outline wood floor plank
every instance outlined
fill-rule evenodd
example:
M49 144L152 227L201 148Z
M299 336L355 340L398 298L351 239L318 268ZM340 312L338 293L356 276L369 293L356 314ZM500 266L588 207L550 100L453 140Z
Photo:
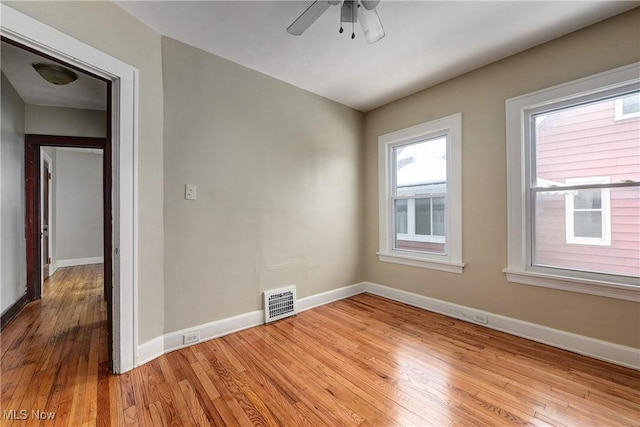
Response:
M344 426L447 425L454 426L533 425L538 426L615 425L640 425L640 372L554 348L364 293L301 313L296 316L226 336L167 354L121 376L108 374L106 304L102 294L102 265L61 268L45 282L44 299L29 303L0 334L0 409L4 425L151 426L229 425L238 426ZM8 419L15 410L55 412L55 421Z

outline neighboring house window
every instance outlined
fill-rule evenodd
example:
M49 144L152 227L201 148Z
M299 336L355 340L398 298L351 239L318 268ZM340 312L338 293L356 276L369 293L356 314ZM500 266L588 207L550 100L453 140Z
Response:
M462 250L461 227L461 115L457 114L379 137L380 215L380 250L378 254L381 261L397 263L452 272L461 273L464 265L461 259Z
M509 281L568 290L636 301L640 300L640 116L630 117L633 101L640 96L640 80L637 72L639 63L508 100L506 104L507 118L509 237L508 268L504 270ZM620 120L619 108L625 111L625 120Z
M611 219L610 192L609 188L589 188L587 189L576 189L565 196L566 236L566 242L572 244L592 245L611 246ZM594 184L605 184L610 182L609 177L600 177L596 178L578 178L565 180L567 185Z
M615 120L621 120L635 118L640 117L640 93L635 93L616 99L615 102Z

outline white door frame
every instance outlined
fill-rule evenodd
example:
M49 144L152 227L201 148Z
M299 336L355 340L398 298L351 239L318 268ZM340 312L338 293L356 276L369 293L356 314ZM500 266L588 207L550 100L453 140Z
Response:
M41 212L44 212L44 208L48 210L49 223L48 232L49 236L48 241L48 253L52 260L52 262L49 266L49 277L56 271L53 264L52 249L52 232L53 228L52 219L52 190L49 186L48 205L44 207L44 190L45 186L43 182L40 189L40 200ZM40 158L40 168L39 172L41 177L44 170L45 163L48 167L49 172L53 177L53 160L41 147L40 150L41 155ZM47 264L43 263L41 270L42 271L41 278L41 295L44 295L44 269ZM40 230L44 229L44 215L41 215ZM42 237L40 241L41 247L41 254L45 254Z
M113 326L113 368L115 373L122 373L130 370L136 365L138 336L137 325L137 166L138 69L86 44L5 5L0 3L1 24L0 35L112 81L112 92L113 110L112 114L113 202L113 298L112 302Z

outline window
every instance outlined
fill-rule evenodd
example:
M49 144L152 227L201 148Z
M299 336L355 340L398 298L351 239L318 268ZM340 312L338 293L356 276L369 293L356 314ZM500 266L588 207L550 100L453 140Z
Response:
M633 65L519 97L507 100L508 195L509 217L509 264L505 272L509 281L588 293L636 301L640 299L640 114L632 118L633 100L640 98L640 80L637 76L638 63ZM625 120L620 120L620 108L625 111Z
M573 244L611 246L611 223L610 190L606 188L590 188L588 189L576 189L565 196L566 243ZM576 184L602 184L610 182L608 177L597 177L599 178L569 179L565 180L567 185Z
M464 265L461 259L461 115L457 114L379 137L380 217L380 249L378 256L381 261L397 263L452 272L461 273Z
M621 120L635 118L640 117L640 93L635 93L616 99L615 102L615 120Z
M392 156L394 165L393 190L391 197L394 201L395 209L394 219L396 232L394 238L394 249L430 253L445 254L445 229L444 219L447 173L447 136L438 136L427 140L392 147Z

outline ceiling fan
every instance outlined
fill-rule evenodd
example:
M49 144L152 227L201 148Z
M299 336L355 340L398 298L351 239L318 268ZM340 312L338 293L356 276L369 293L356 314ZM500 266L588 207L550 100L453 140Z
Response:
M286 29L288 33L294 35L300 35L308 28L332 5L338 5L342 2L341 9L341 26L339 32L343 33L342 23L352 23L352 30L351 39L355 38L354 24L359 21L365 37L368 43L374 43L382 39L385 35L382 25L375 7L379 4L380 0L337 0L316 0Z

